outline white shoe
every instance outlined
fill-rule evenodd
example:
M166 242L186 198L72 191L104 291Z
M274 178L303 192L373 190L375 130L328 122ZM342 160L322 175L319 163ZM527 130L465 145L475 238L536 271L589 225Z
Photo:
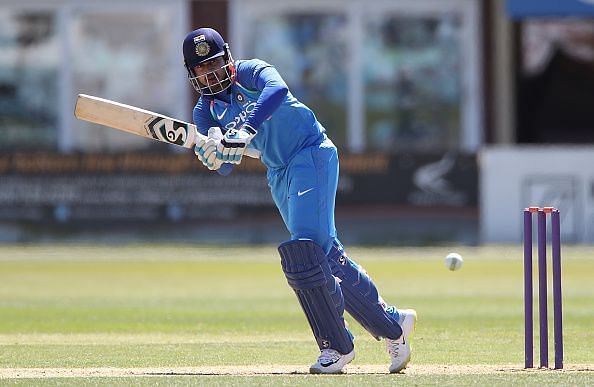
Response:
M345 365L352 361L355 355L354 349L349 353L344 355L337 351L333 349L322 349L319 357L316 363L310 367L310 373L315 374L333 374L342 373L342 370Z
M386 346L392 362L389 368L389 373L397 373L405 369L411 358L411 342L417 319L417 314L415 310L411 309L406 309L398 311L400 315L399 324L402 329L402 335L397 339L386 339Z

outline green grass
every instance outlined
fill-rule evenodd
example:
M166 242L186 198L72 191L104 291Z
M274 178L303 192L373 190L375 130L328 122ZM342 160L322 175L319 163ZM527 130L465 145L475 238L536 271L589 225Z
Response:
M287 285L274 247L133 246L117 247L81 246L0 246L0 369L21 368L150 368L249 366L299 366L306 370L317 354L317 349L294 295ZM385 299L401 307L414 307L419 314L412 365L418 367L469 365L521 369L523 362L523 296L521 246L489 246L459 249L465 260L463 269L449 272L442 261L450 248L352 248L350 256L363 265L374 279ZM403 375L353 374L334 377L305 375L185 375L81 378L4 379L9 384L171 384L302 385L316 383L348 385L389 384L399 380L408 384L462 385L559 384L585 385L594 383L594 324L594 248L568 246L563 249L563 279L565 363L591 371L540 372L462 372L458 374L428 373ZM352 365L388 365L382 342L377 342L347 316L356 337L356 358ZM552 338L552 306L550 302L550 334ZM553 347L549 351L552 364Z

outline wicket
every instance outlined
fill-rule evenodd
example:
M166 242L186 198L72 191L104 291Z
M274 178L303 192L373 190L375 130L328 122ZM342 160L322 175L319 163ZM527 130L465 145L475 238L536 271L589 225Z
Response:
M548 368L548 326L547 295L547 256L546 252L547 238L546 215L550 213L551 226L552 272L553 290L554 326L555 369L563 369L563 344L562 321L560 229L560 215L559 210L553 207L529 207L524 210L524 297L525 319L525 368L533 368L533 298L532 253L533 248L532 233L532 214L537 213L538 276L539 288L539 308L540 368Z

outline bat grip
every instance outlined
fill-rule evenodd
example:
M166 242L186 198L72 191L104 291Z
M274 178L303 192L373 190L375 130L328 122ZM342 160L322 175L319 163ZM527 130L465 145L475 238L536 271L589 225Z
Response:
M221 165L221 167L217 170L216 170L218 174L222 176L226 176L230 174L232 172L233 168L233 164L227 163L225 163Z

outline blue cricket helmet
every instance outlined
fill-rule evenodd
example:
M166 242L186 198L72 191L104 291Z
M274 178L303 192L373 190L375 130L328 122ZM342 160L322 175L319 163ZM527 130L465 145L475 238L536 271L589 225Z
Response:
M228 45L217 31L211 28L199 28L187 34L183 42L183 49L184 63L187 70L189 80L192 85L199 93L207 95L212 95L220 92L228 88L232 83L235 77L235 70L232 56ZM219 76L218 71L214 71L201 75L202 82L198 75L194 73L194 67L203 63L222 56L224 59L224 64L220 70L224 70L224 76ZM214 78L216 79L212 82L208 80Z
M183 44L183 53L186 66L192 68L197 65L225 54L225 43L221 35L215 30L211 28L200 28L189 33L185 38Z

